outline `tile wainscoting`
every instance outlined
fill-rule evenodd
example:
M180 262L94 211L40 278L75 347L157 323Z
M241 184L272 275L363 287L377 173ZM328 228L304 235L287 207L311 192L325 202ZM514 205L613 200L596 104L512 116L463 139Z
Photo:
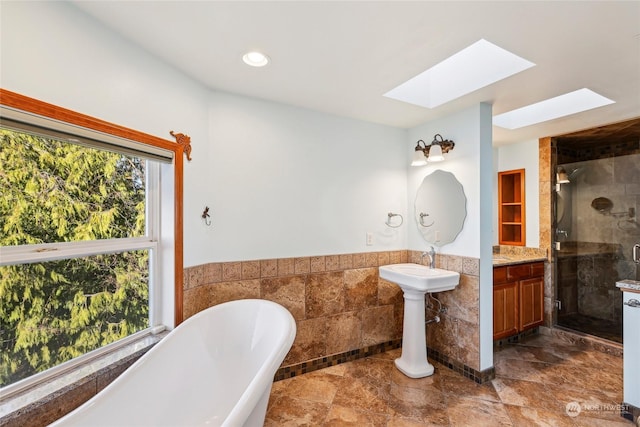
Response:
M186 268L183 305L185 319L204 309L228 301L247 298L267 299L279 303L288 309L296 319L297 335L291 350L282 364L278 377L284 378L383 351L401 343L404 304L401 290L398 286L379 277L377 266L405 262L422 263L421 252L402 250L381 252L213 263ZM479 372L479 259L437 254L436 266L461 273L460 285L454 290L435 294L448 311L440 316L441 322L427 325L427 344L433 355L464 372L469 372L469 378L486 380L491 374Z

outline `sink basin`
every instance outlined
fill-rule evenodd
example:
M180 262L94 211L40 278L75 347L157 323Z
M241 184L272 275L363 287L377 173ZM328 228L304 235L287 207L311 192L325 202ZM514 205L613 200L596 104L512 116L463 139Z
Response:
M398 284L404 291L408 290L428 293L452 290L459 284L460 273L436 268L432 269L423 265L411 263L405 263L403 264L392 264L379 267L379 273L382 278L386 280Z
M432 268L418 264L410 263L386 265L379 267L379 274L381 278L396 284L403 290L404 306L403 336L401 357L395 360L395 365L402 373L411 378L421 378L434 374L434 366L429 363L427 357L425 318L425 293L446 291L454 289L459 283L460 273L441 269Z

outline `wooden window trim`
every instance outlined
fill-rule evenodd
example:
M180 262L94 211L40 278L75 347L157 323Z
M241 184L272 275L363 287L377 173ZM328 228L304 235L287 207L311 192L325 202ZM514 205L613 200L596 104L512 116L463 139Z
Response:
M183 229L184 220L183 213L184 181L183 175L184 167L183 155L186 155L187 160L191 160L191 152L190 137L182 133L168 132L175 138L175 142L134 130L83 114L0 88L0 104L9 107L78 126L156 147L165 149L173 152L174 176L174 261L174 290L175 294L174 309L174 315L175 327L183 321L183 267L184 259L183 248L184 244Z

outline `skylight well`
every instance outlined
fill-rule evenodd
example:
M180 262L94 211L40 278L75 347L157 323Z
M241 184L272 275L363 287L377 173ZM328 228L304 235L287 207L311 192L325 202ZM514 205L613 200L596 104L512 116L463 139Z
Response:
M520 108L494 116L493 119L493 124L500 127L512 130L547 121L570 115L611 104L616 102L585 88L583 88L572 92L545 100Z
M384 96L390 98L428 108L434 108L534 66L535 64L489 42L483 39L471 45L384 94Z

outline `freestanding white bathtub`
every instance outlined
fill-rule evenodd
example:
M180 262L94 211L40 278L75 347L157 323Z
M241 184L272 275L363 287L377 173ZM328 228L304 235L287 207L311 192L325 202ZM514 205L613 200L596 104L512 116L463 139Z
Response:
M296 333L295 320L284 307L269 301L256 299L232 301L209 308L186 320L109 385L90 400L52 425L61 426L263 426L274 375L291 347Z

